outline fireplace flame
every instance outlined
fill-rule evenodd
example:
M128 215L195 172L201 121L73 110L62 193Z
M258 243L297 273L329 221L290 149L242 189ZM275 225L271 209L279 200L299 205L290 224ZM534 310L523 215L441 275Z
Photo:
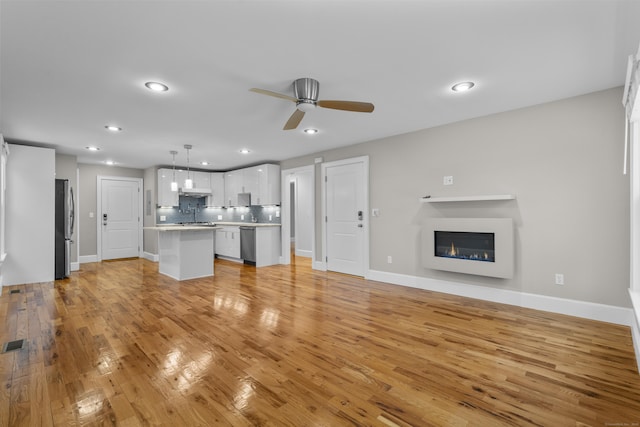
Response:
M457 256L457 251L455 247L453 241L451 244L451 248L448 254L449 256L453 256L453 257Z

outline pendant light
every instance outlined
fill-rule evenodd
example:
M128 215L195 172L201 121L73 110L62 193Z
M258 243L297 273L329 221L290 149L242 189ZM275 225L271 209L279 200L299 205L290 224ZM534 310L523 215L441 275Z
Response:
M187 144L183 146L187 151L187 178L184 185L186 189L192 189L193 187L193 181L190 177L189 160L189 151L192 147L192 145Z
M178 184L176 180L175 165L175 157L178 152L173 150L169 152L171 153L173 157L173 176L171 184L171 191L173 192L177 192L178 190Z

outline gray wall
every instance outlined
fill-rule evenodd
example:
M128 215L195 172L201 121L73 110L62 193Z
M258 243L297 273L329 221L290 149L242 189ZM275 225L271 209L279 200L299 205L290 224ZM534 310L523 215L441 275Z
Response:
M624 130L623 125L622 88L608 90L537 106L497 114L306 156L281 162L282 170L314 164L314 157L322 156L325 162L365 155L370 157L370 208L380 208L380 216L370 219L370 268L374 270L474 284L535 294L627 307L631 306L628 294L629 275L629 179L622 172ZM513 279L496 279L427 269L421 266L420 229L427 217L510 217L514 219L516 247L516 272ZM418 198L425 195L440 196L502 194L516 194L516 201L424 204L418 202ZM316 164L316 255L321 255L320 167ZM554 285L554 273L564 273L565 286ZM454 186L442 186L444 175L454 176ZM393 264L386 264L387 255L393 256Z
M157 167L152 167L144 170L144 202L144 212L143 223L144 227L151 227L156 225L157 186ZM152 254L158 254L158 232L151 230L143 230L143 251Z
M70 186L73 189L76 205L78 201L78 194L77 171L78 169L76 156L59 154L56 153L55 158L55 179L68 179ZM74 234L72 237L72 242L70 246L70 261L73 263L78 261L78 248L77 244L78 236L77 230L78 225L76 220L74 227Z
M106 166L90 164L78 164L79 174L79 185L80 199L78 217L79 215L80 242L79 250L81 256L97 255L97 221L100 214L96 212L97 206L97 176L103 176L144 178L144 170L110 166ZM90 218L90 212L94 212L94 217Z

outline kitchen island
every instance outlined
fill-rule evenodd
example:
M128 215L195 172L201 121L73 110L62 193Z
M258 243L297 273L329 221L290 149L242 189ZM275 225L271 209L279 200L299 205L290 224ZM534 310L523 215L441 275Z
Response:
M196 278L214 276L214 257L215 231L221 227L213 226L203 226L173 225L168 226L145 227L145 229L158 231L159 272L177 280L186 280Z

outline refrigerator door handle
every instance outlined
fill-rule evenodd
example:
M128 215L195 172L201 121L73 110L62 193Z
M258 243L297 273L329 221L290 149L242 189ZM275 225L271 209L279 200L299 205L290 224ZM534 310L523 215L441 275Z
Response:
M70 205L69 207L70 225L70 231L69 238L73 235L75 222L75 203L74 196L73 187L69 187L69 195L70 199L69 201Z

